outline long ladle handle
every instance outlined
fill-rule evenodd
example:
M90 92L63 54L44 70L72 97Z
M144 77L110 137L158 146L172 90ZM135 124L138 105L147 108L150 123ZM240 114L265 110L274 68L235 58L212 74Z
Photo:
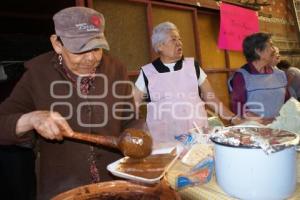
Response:
M74 133L72 136L68 136L68 134L64 134L64 136L70 138L93 143L114 148L118 148L118 138L116 137L110 136L96 135L87 133L75 132Z

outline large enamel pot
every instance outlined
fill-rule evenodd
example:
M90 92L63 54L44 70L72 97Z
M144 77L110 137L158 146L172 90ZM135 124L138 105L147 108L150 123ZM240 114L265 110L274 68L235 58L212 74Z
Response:
M236 147L223 144L214 141L215 145L215 164L216 176L218 184L225 192L234 197L241 199L266 200L271 200L284 199L292 195L296 188L296 160L297 158L296 147L290 147L275 153L268 155L260 148L254 148Z

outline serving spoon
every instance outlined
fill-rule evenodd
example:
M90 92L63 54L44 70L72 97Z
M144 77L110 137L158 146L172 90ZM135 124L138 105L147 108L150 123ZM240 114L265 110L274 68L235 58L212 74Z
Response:
M125 130L119 137L86 133L76 132L71 136L67 134L62 134L66 137L74 139L93 143L109 147L118 149L122 152L124 156L126 156L137 159L141 159L146 157L150 155L152 151L152 139L150 135L144 131L139 129L129 128L130 129L125 129Z

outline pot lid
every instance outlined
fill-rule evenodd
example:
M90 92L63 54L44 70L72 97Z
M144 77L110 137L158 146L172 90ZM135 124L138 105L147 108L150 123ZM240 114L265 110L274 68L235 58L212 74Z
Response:
M297 145L299 142L299 135L288 131L276 129L267 128L263 127L253 127L231 126L233 127L220 128L214 129L211 135L211 140L216 143L229 146L243 148L260 148L264 150L267 154L277 152L286 148Z

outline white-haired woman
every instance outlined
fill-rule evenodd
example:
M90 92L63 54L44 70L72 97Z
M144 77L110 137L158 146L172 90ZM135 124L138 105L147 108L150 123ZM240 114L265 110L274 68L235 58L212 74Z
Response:
M183 45L177 28L172 22L164 22L153 28L152 41L152 47L159 56L156 60L142 67L138 78L135 84L136 88L134 93L136 105L139 107L144 99L147 104L147 124L154 141L154 148L176 144L175 136L181 134L194 127L195 122L200 127L208 127L207 116L203 100L215 111L222 117L236 124L239 120L232 112L225 108L215 95L212 89L205 73L199 66L198 62L191 58L183 58ZM200 96L200 90L202 98Z

